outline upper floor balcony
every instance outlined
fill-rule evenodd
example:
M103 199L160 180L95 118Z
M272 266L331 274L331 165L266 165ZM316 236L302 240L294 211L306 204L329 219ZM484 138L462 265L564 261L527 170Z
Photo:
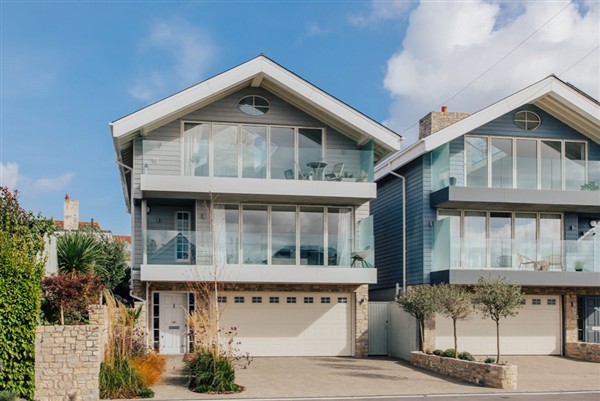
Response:
M311 200L321 202L327 198L338 204L360 204L376 197L376 186L373 182L374 151L371 142L358 149L325 147L308 142L295 145L292 138L290 147L254 139L248 143L201 142L193 145L150 140L142 140L141 188L149 198L153 195L167 196L174 192L210 192L225 200L229 198L241 200L264 200L264 196L274 201L279 196L285 197L286 201L306 202Z
M474 203L485 204L485 208L496 208L504 210L526 205L541 211L600 211L600 161L587 159L586 142L569 141L537 140L506 138L464 137L464 152L451 152L451 144L445 144L432 152L431 179L431 203L433 207L472 207Z

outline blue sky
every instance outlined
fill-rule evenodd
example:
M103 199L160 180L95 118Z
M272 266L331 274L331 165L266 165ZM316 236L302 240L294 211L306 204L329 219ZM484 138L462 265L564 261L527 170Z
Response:
M144 106L263 53L329 93L406 136L409 143L414 140L415 124L421 116L445 103L451 110L473 112L554 72L597 98L600 94L599 70L600 6L597 1L516 2L482 1L459 2L363 1L202 1L172 2L108 1L13 2L1 0L1 29L0 183L20 190L22 206L61 220L64 194L80 200L80 219L99 221L102 227L118 234L129 234L130 224L121 189L108 123ZM502 61L450 102L446 101L502 58Z

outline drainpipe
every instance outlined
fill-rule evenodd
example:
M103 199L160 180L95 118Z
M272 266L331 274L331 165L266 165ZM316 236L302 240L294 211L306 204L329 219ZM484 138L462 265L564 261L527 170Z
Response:
M403 251L402 255L403 277L402 290L402 294L406 294L406 256L407 252L406 247L406 180L405 176L398 174L393 171L390 171L390 174L402 180L402 239L403 237L402 246Z

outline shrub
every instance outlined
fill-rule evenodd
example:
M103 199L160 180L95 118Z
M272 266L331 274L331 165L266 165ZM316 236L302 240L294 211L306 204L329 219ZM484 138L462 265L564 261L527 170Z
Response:
M160 355L154 352L150 352L145 355L136 356L131 359L131 364L141 376L146 386L152 386L157 383L162 379L162 375L166 367L166 358L164 355Z
M468 352L465 351L460 353L459 352L458 357L460 359L469 361L473 361L476 359Z
M483 361L486 363L495 363L495 358L489 357L488 357Z
M138 394L140 398L153 398L155 394L154 391L149 388L145 387L146 388L142 388Z
M242 390L235 382L235 371L231 361L226 358L218 356L211 352L204 350L200 350L188 361L185 362L183 373L187 380L187 385L190 390L201 393L212 392L236 392Z
M443 356L443 351L439 349L435 349L433 352L433 354L439 356Z
M0 391L0 401L14 401L16 398L16 394L14 391L10 390L5 390L7 391Z
M144 387L144 379L130 363L126 358L113 361L112 365L102 362L100 370L99 381L100 397L103 399L134 398L138 396Z
M456 356L456 351L453 349L448 349L444 351L443 350L442 356L445 357L455 358Z
M99 302L103 287L99 278L92 273L84 274L74 272L70 273L61 273L52 275L43 279L42 284L45 301L45 316L48 321L53 322L59 321L61 325L70 324L78 324L85 323L89 306Z

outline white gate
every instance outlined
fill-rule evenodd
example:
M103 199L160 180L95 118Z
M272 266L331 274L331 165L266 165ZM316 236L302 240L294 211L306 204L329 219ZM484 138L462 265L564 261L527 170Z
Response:
M373 356L380 355L388 355L388 339L389 317L389 302L369 302L368 340L368 354Z

